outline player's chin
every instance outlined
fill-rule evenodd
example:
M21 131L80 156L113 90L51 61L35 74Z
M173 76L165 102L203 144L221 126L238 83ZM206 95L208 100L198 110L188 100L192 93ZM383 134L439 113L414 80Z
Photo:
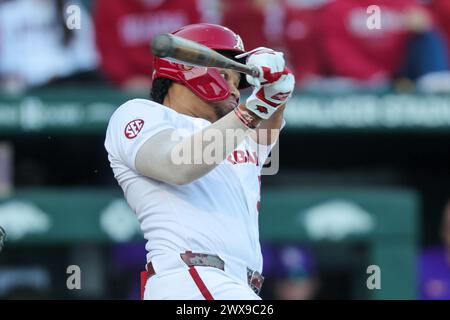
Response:
M233 111L236 105L235 104L225 103L219 103L214 106L216 113L219 118L221 118Z

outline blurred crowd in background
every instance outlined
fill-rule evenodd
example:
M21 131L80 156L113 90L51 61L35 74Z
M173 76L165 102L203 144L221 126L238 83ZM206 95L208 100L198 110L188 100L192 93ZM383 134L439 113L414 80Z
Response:
M149 44L156 34L174 31L187 24L202 22L221 24L230 28L241 36L247 51L262 45L284 52L288 65L294 72L299 90L322 92L388 91L434 93L450 93L450 0L91 0L0 0L0 95L19 95L28 91L68 84L87 87L101 85L131 93L146 94L151 87L152 61ZM264 272L268 278L269 298L286 299L315 299L320 291L321 283L314 255L309 249L297 244L267 244L263 244ZM444 211L440 233L443 245L426 251L418 257L418 281L421 299L450 299L450 202ZM116 245L112 250L114 277L122 275L129 299L139 299L138 273L144 264L145 255L143 243ZM377 12L366 9L374 4L380 6L381 28L369 28L366 21ZM22 274L16 280L25 284L42 281L38 286L45 287L45 277L30 273L28 278ZM5 289L11 280L0 277L0 296L21 297L22 292L9 292Z
M1 86L4 92L17 93L30 88L68 82L103 82L122 89L140 92L147 91L151 83L152 63L149 46L154 35L164 32L171 32L186 24L204 22L223 24L242 36L247 51L263 45L284 52L289 66L295 73L299 88L324 91L367 90L392 88L409 91L416 89L426 92L450 92L449 52L447 48L450 40L450 2L445 0L247 0L98 0L91 1L46 0L0 0L0 72ZM380 9L380 26L376 25L376 9L367 9L375 3ZM69 7L74 4L78 5L79 11Z

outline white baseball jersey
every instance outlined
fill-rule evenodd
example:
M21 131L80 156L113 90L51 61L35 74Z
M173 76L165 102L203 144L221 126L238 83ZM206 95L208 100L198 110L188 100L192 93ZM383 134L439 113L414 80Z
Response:
M118 108L112 116L108 126L105 143L111 166L128 203L137 216L142 231L147 241L148 261L158 254L183 252L188 251L213 254L231 257L245 262L249 268L262 272L262 259L259 241L258 222L258 212L260 196L260 174L271 147L258 145L248 136L234 152L207 174L191 183L184 185L174 185L148 178L138 173L135 167L135 160L138 150L149 138L162 131L170 128L184 131L183 135L192 134L211 124L209 121L178 113L170 108L148 100L135 99L127 102Z

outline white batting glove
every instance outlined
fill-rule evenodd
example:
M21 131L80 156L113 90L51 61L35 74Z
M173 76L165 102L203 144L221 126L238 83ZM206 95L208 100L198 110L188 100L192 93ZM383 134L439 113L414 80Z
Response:
M253 67L257 67L259 71L259 76L258 78L247 75L246 79L248 83L256 87L269 84L274 82L278 80L281 76L285 70L285 65L284 54L265 47L259 47L248 52L236 56L236 58L240 58L247 57L246 65Z
M254 90L246 102L246 108L254 113L262 119L268 119L276 111L278 107L286 103L291 96L295 86L295 79L291 71L285 65L284 56L282 52L277 52L271 49L263 47L260 47L253 50L237 56L237 58L248 57L246 63L249 66L257 67L259 71L259 77L257 78L247 75L246 78L249 83L254 86Z
M252 93L246 102L246 108L254 113L262 119L269 119L274 112L282 105L286 104L289 99L292 95L295 85L295 79L292 73L289 70L287 73L282 75L276 82L266 85L258 87L255 87Z

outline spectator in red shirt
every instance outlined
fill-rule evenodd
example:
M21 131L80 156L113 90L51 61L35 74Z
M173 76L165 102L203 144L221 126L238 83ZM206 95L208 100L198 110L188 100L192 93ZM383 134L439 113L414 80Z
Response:
M360 80L368 80L376 78L389 78L395 74L404 57L409 34L402 22L405 10L413 5L411 0L400 0L396 1L384 0L377 1L377 5L381 6L382 28L370 30L366 24L368 16L366 9L374 2L366 0L340 0L327 5L320 18L321 24L321 32L323 47L327 51L328 65L332 74L344 77L354 78Z
M153 69L149 45L153 36L160 33L173 31L185 25L200 22L201 14L197 5L197 0L98 0L94 10L94 18L96 29L96 39L101 58L101 67L108 80L126 90L139 91L147 91L151 85L151 77Z
M344 78L357 80L364 86L382 85L401 75L413 80L417 80L419 87L432 91L445 78L450 79L448 71L448 61L444 53L443 41L434 29L434 22L428 11L417 4L415 0L378 0L375 4L381 8L381 29L368 29L367 24L368 17L367 8L375 3L370 0L339 0L328 4L324 9L319 19L323 49L326 53L328 70L333 75Z
M323 4L330 0L251 0L247 1L235 0L223 0L223 23L240 34L248 50L263 45L284 52L289 66L294 72L297 81L297 85L302 86L311 78L321 73L322 62L318 48L318 39L316 35L318 26L315 18L318 11Z

